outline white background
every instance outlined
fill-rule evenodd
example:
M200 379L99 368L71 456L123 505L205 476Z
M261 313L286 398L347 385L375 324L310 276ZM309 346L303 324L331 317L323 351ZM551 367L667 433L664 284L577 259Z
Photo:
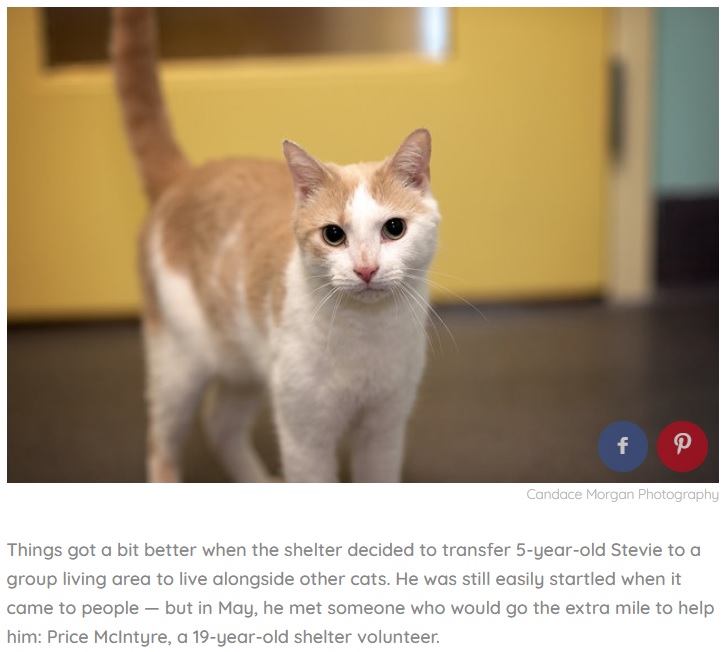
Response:
M0 646L5 647L8 632L85 631L92 635L95 630L166 631L174 641L178 633L206 629L213 633L288 630L290 637L301 631L353 632L350 645L228 644L227 648L281 649L375 648L357 643L355 632L439 632L438 650L532 649L552 650L715 649L716 641L723 641L724 522L723 496L718 502L624 501L532 501L525 496L530 487L553 492L559 485L278 485L4 485L3 490L2 612ZM208 559L197 553L193 558L103 558L69 559L9 558L7 542L42 545L112 545L134 543L199 545L310 544L348 545L415 544L414 558L279 558ZM347 575L343 587L227 588L71 587L7 589L8 574L106 573L109 583L112 574L203 573L210 577L225 570L237 574L285 571L297 576L319 571ZM309 616L265 617L164 615L165 603L197 605L200 600L216 605L220 600L254 604L295 603L401 603L407 606L406 616ZM502 574L602 573L616 572L618 587L608 587L426 587L423 574L463 575L481 571ZM518 542L528 546L610 544L701 546L701 556L614 558L553 557L537 561L531 556L517 557L514 553ZM27 602L57 604L61 600L78 604L131 602L163 609L123 618L66 616L7 616L7 604ZM512 547L510 556L502 558L421 558L418 545L485 545L491 542ZM528 604L528 614L511 619L506 616L451 616L450 604L487 602ZM534 616L531 605L538 600L557 604L610 603L611 615ZM637 572L652 574L682 573L682 586L623 587L619 575ZM673 604L677 613L679 602L715 604L714 616L683 615L657 616L654 606L657 601ZM352 574L384 574L393 585L386 587L351 587L346 581ZM615 602L647 602L653 610L648 616L614 616ZM411 615L408 606L426 601L446 605L446 615ZM637 493L639 485L561 485L562 490L631 489ZM719 491L719 485L648 485L650 489ZM396 572L416 573L422 580L418 587L395 587ZM151 649L220 649L216 643L199 646L187 645L156 646ZM52 649L78 649L81 645L54 645Z

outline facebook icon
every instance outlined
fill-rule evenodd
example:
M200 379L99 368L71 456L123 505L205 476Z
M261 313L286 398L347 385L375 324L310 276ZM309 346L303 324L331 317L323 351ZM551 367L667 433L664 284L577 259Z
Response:
M628 437L624 436L625 437L621 437L618 443L618 446L620 450L620 454L623 455L625 454L625 448L627 447L628 443Z
M642 464L648 451L647 437L642 429L632 422L624 421L619 421L611 424L601 432L598 444L598 450L602 460L610 469L620 472L625 472L633 470Z

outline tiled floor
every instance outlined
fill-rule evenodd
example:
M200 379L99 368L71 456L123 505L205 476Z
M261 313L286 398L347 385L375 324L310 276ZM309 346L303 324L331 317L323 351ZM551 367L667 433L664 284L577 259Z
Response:
M465 307L439 309L456 343L443 331L433 335L429 364L409 433L404 479L413 482L629 482L634 481L701 482L718 480L718 299L716 291L665 297L646 307L610 307L600 303L481 308L486 318ZM15 482L137 482L144 480L144 418L141 347L136 323L103 323L76 325L8 328L8 481ZM710 450L704 466L682 475L664 468L655 451L656 437L668 423L685 419L699 424L709 438ZM624 475L607 469L599 459L596 440L604 427L617 420L630 420L644 428L651 448L643 466ZM186 455L186 476L191 481L213 482L226 480L200 432L192 434ZM277 456L269 415L262 415L255 437L266 461L276 468Z

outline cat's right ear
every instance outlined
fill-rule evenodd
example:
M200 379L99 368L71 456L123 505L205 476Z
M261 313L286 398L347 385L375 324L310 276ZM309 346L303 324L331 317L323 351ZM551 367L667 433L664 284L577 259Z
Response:
M390 166L396 175L406 186L416 188L424 192L429 188L430 179L431 135L427 129L420 128L409 135L400 147L390 162Z
M283 144L283 150L292 177L296 197L299 204L303 204L323 186L330 175L325 166L299 146L291 141L285 140Z

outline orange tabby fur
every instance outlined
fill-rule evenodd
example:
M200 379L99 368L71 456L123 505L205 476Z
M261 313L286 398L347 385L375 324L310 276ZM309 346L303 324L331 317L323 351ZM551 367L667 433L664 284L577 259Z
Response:
M111 51L126 130L152 209L139 237L150 422L148 454L151 480L178 481L180 446L208 384L212 383L210 433L233 477L261 480L265 474L247 436L262 382L272 391L285 474L291 480L330 480L335 478L334 449L345 430L358 429L352 470L356 480L397 480L402 460L404 428L423 369L426 295L424 272L433 257L439 214L429 188L430 134L423 128L412 133L393 157L382 162L342 166L321 163L289 140L282 145L288 163L245 158L215 161L193 169L174 140L155 69L155 32L153 11L144 8L114 9ZM335 250L321 235L332 220L351 235L343 248ZM326 413L320 409L322 393L338 392L338 403L347 410L315 425ZM407 234L403 241L385 236L381 225L405 215ZM330 346L339 307L339 331L351 340ZM398 315L399 299L409 314ZM239 443L231 442L239 424Z

